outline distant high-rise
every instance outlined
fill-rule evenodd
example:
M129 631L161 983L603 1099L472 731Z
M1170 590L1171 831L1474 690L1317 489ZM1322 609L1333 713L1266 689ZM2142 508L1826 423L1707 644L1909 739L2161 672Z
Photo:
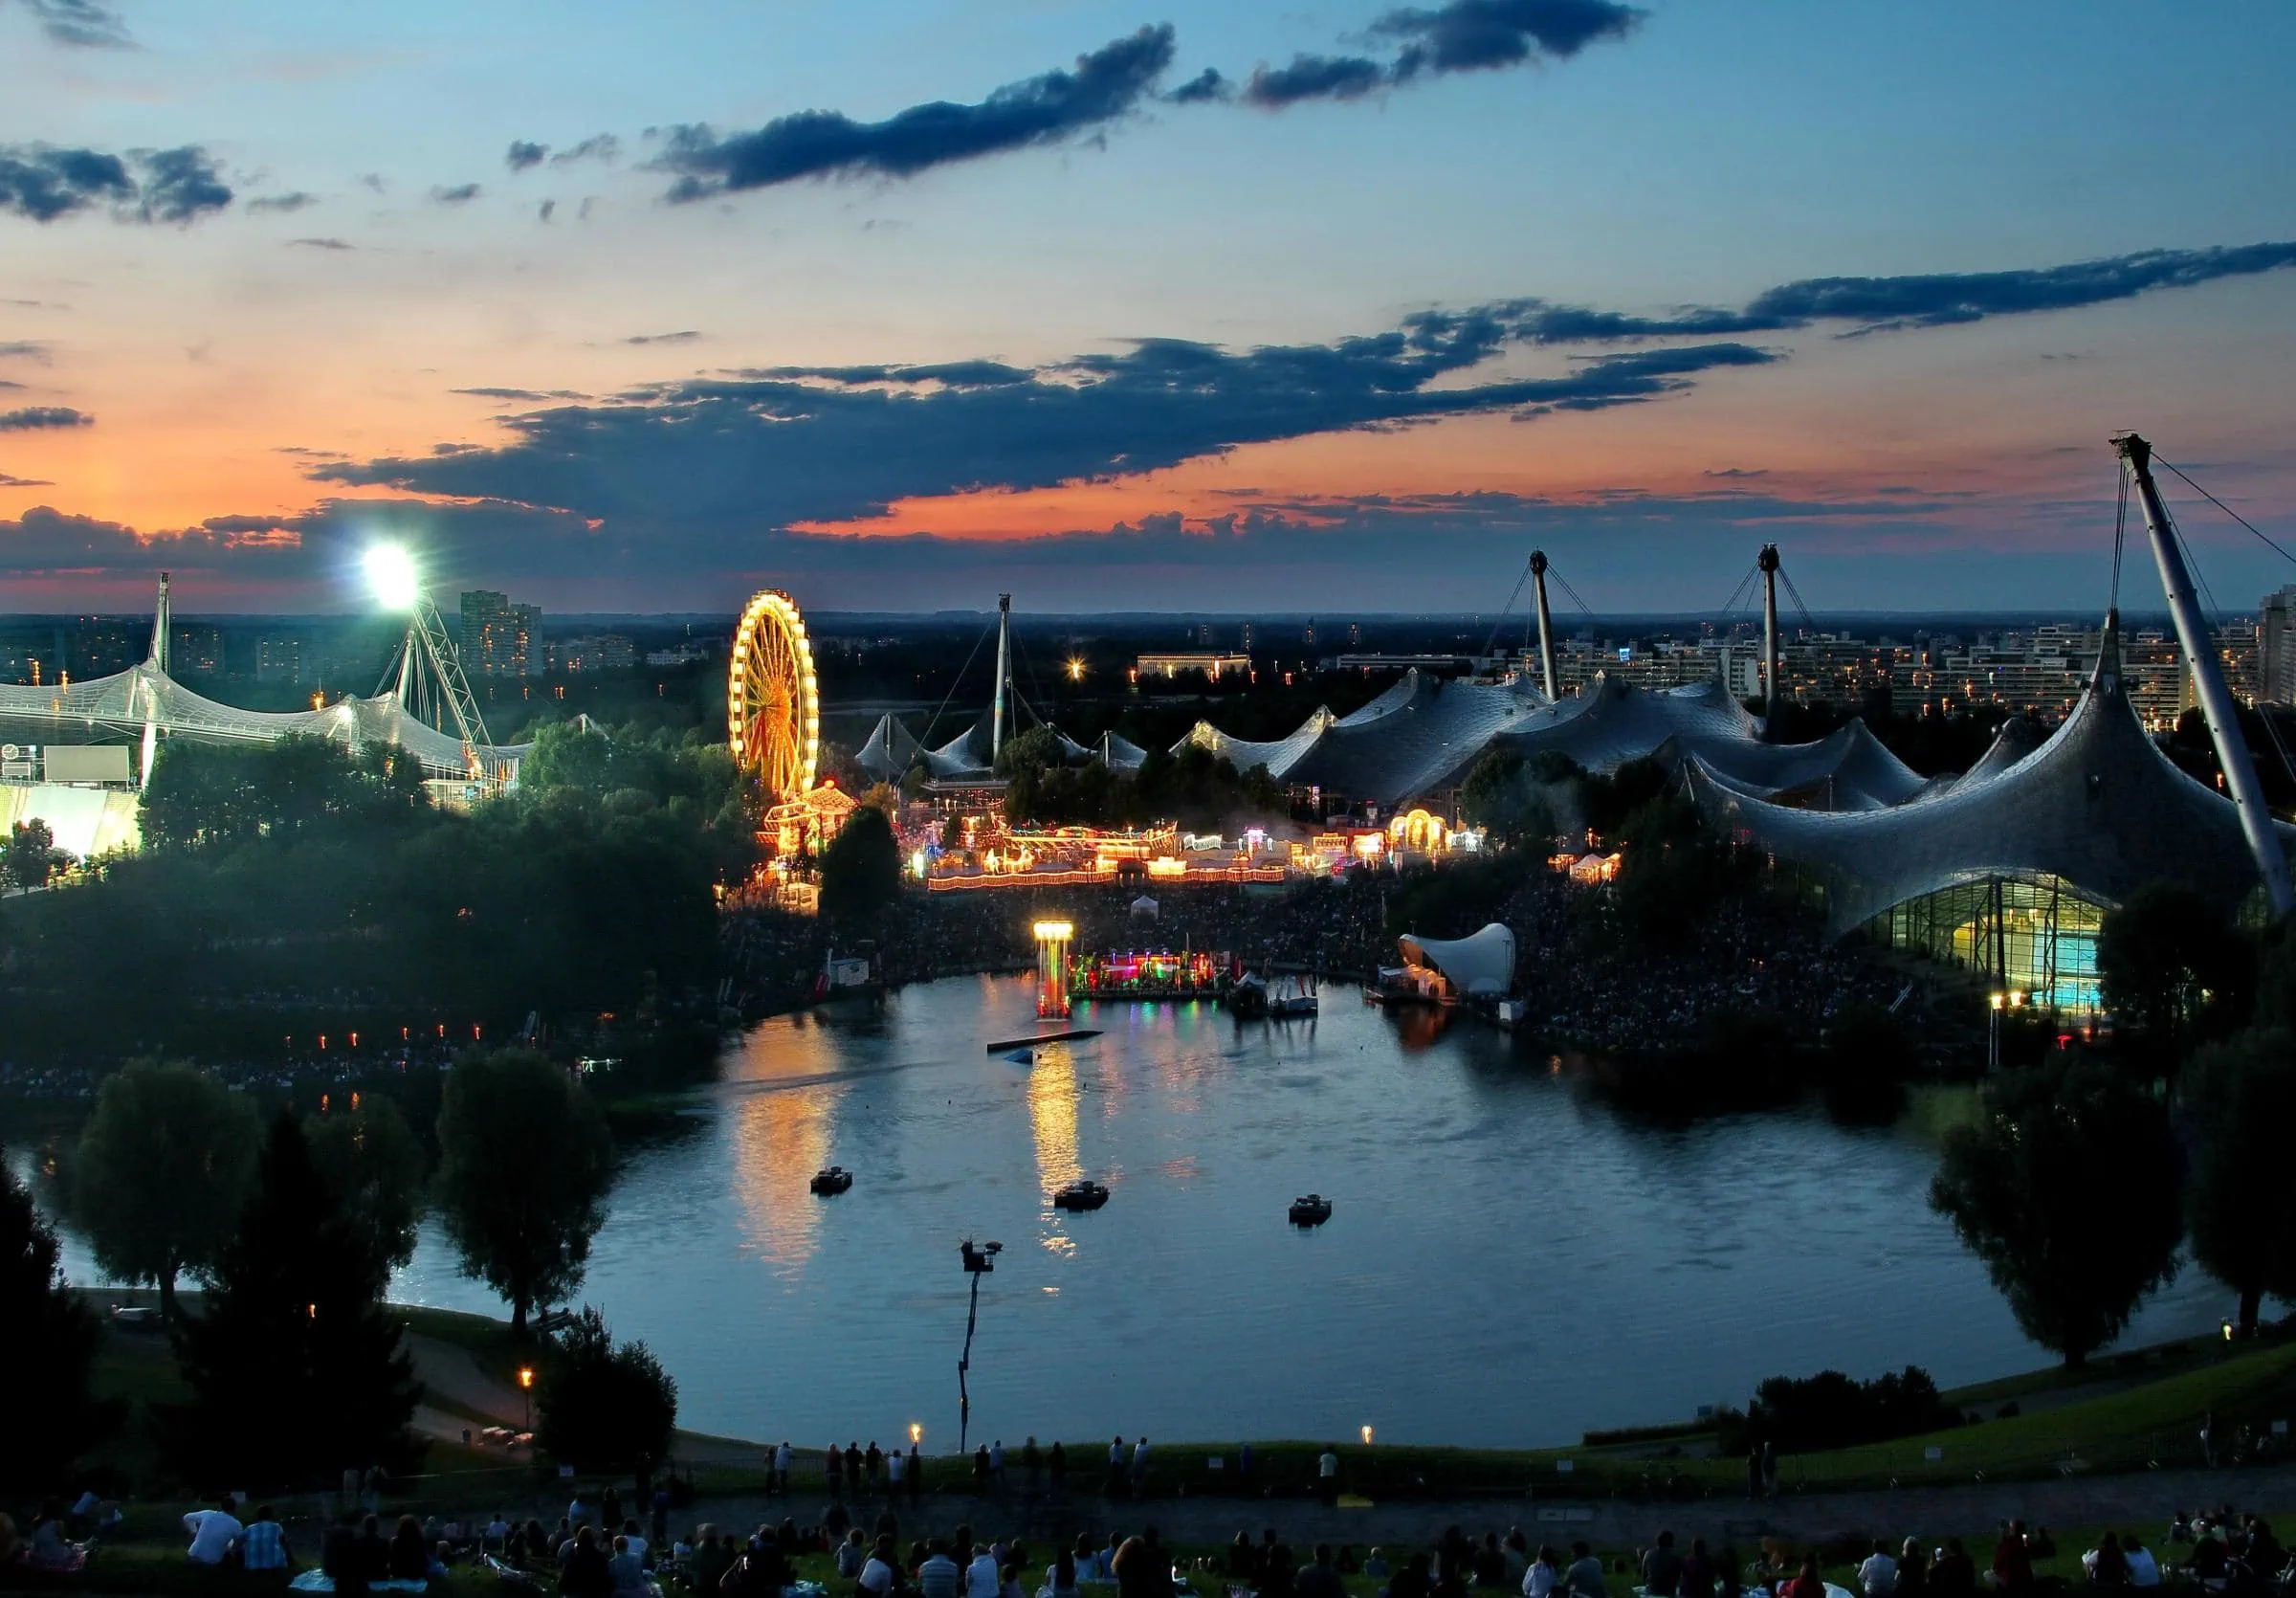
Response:
M1348 629L1348 640L1351 647L1360 646L1361 641L1361 630L1359 622L1350 622Z
M2260 609L2258 647L2257 697L2260 701L2283 704L2296 703L2296 586L2289 586L2264 597Z
M1241 633L1241 647L1247 654L1253 646L1253 625L1248 621L1242 623Z
M266 635L257 640L255 676L259 682L300 684L303 673L303 640L298 636Z
M512 603L504 593L475 589L460 595L460 659L467 677L526 677L541 660L540 639L541 613L538 606Z

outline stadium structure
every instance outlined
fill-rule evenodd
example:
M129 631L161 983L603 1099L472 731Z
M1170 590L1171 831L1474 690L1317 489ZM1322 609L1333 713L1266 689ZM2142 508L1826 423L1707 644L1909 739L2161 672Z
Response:
M1456 814L1459 789L1477 761L1497 750L1532 758L1552 750L1591 773L1609 774L1630 761L1655 760L1676 773L1711 823L1807 874L1824 894L1830 934L1859 931L1977 970L2002 998L2072 1012L2097 1006L2095 945L2104 914L2148 881L2175 878L2233 910L2258 899L2275 917L2295 908L2285 853L2292 831L2268 815L2176 535L2152 477L2150 446L2127 434L2117 439L2125 492L2133 489L2197 696L2225 777L2222 794L2187 776L2153 744L2131 703L2120 671L2118 609L2110 610L2086 692L2053 733L2013 719L1967 773L1926 779L1900 761L1857 718L1813 743L1771 743L1780 683L1776 588L1783 574L1776 545L1761 550L1764 715L1751 713L1719 681L1651 691L1599 674L1581 695L1557 697L1545 555L1534 552L1528 566L1539 626L1538 681L1524 669L1494 678L1447 678L1415 668L1367 705L1344 717L1320 708L1285 739L1246 741L1201 721L1172 748L1203 747L1245 770L1260 766L1290 789L1392 811L1416 803ZM985 778L1001 741L1008 676L1001 629L999 692L993 714L947 744L928 748L886 716L860 755L871 774L893 781L920 762L937 780ZM1054 731L1069 757L1133 770L1142 751L1110 736L1092 748Z
M80 856L134 843L132 790L148 781L160 744L173 737L216 744L273 743L294 735L321 739L354 751L382 744L410 752L442 797L464 800L513 783L527 744L496 744L489 740L442 619L408 569L392 572L389 604L408 612L408 630L378 692L308 710L272 712L242 710L193 692L168 675L171 575L162 572L146 658L122 672L56 685L0 685L0 732L46 749L38 774L49 780L15 786L7 796L11 818L49 820L59 846ZM112 761L68 764L58 756L90 745L117 747ZM92 784L112 783L110 791L63 778L66 769Z

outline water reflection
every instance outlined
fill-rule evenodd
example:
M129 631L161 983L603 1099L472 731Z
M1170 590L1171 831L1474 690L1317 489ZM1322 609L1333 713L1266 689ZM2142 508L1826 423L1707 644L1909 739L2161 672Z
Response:
M731 1145L731 1179L747 1250L786 1277L800 1276L819 1246L825 1200L809 1192L810 1176L832 1160L839 1108L854 1085L848 1075L837 1072L837 1042L818 1025L799 1017L769 1024L753 1036L738 1061L736 1078L727 1084L726 1128Z
M1074 1063L1066 1048L1053 1047L1039 1051L1029 1076L1027 1094L1040 1184L1047 1194L1084 1176L1078 1150L1079 1084Z

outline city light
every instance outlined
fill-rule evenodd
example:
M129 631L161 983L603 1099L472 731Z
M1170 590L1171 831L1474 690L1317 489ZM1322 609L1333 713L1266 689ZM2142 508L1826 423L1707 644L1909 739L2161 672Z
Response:
M1082 682L1086 677L1087 663L1082 656L1069 656L1066 662L1066 673L1071 682Z
M909 1434L913 1447L921 1442L922 1429L920 1424L912 1422L909 1427Z
M1374 1427L1366 1422L1360 1429L1361 1442L1367 1447L1373 1443L1374 1437Z
M376 600L386 610L401 610L413 609L419 597L421 584L412 555L402 544L379 544L368 548L364 558L364 564L370 588Z

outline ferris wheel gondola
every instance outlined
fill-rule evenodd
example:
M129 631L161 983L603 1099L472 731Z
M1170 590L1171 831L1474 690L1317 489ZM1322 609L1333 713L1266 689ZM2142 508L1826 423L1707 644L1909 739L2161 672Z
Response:
M753 596L741 617L734 643L728 678L728 732L730 748L742 771L755 777L774 803L789 803L806 793L815 784L819 754L819 703L814 668L803 616L786 592L769 588Z

